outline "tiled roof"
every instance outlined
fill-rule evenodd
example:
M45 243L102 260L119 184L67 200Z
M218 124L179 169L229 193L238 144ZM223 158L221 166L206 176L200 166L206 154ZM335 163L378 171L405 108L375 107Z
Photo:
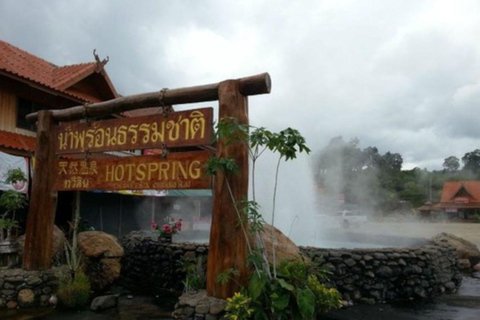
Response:
M7 73L41 85L86 102L96 102L100 101L98 98L71 90L65 90L70 86L78 82L98 70L97 68L98 64L94 62L64 66L57 66L47 61L33 55L10 44L0 40L0 72ZM110 81L105 73L106 80L110 86ZM112 91L116 94L113 87Z
M0 145L9 148L34 152L36 147L36 138L6 131L0 130Z
M480 181L459 181L457 182L446 182L444 183L440 202L443 203L454 202L457 194L463 186L464 190L471 196L470 202L480 202ZM458 198L464 198L467 196L463 193L459 195L458 194Z

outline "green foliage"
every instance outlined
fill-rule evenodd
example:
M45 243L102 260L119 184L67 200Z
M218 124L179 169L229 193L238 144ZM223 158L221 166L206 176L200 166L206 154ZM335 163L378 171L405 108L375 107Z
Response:
M457 157L453 156L450 156L446 158L445 157L443 165L444 169L448 171L449 172L456 172L460 167L460 161Z
M177 262L178 267L185 275L185 279L183 282L184 286L184 290L187 292L191 290L197 290L205 288L206 284L205 273L203 269L203 261L200 256L197 260L184 257Z
M216 131L214 139L217 141L224 139L227 146L233 143L247 143L249 135L249 130L250 126L244 124L240 124L237 118L231 117L225 117L221 119L217 125Z
M18 222L10 219L0 219L0 230L7 229L15 228L18 227Z
M260 232L264 231L264 226L263 228L265 222L259 210L259 206L257 202L248 200L245 200L237 202L237 206L240 210L244 218L246 218L249 223L249 229L251 233Z
M18 182L26 182L28 181L25 175L21 169L19 168L15 168L17 169L11 169L7 171L6 176L5 183L10 184L14 184Z
M83 272L79 271L73 276L64 276L60 281L59 287L57 293L58 298L61 304L67 308L72 309L79 309L84 307L88 304L90 297L90 293L91 287L90 282L87 276Z
M232 297L227 299L226 313L224 318L228 320L245 320L250 318L253 312L253 308L250 308L251 298L238 292Z
M233 173L238 172L239 168L238 167L232 159L226 158L219 158L215 156L211 158L204 164L205 170L207 175L212 176L216 176L219 171L227 173Z
M8 213L12 212L15 213L15 211L25 207L28 203L26 197L21 193L17 191L13 190L6 190L0 197L0 207L4 208L5 210L3 217L5 217Z
M328 289L322 284L320 284L316 275L319 271L314 265L297 260L284 260L279 263L277 273L278 277L269 280L264 272L253 274L249 282L247 293L252 300L252 308L255 319L313 319L316 314L341 307L340 294L336 289Z
M231 268L224 270L222 273L218 274L217 279L216 279L218 283L223 284L227 284L229 281L234 279L234 277L238 277L239 275L239 271L233 268Z
M4 208L4 213L1 217L4 218L11 212L13 213L12 221L15 219L15 214L16 210L23 208L28 204L26 196L20 192L13 190L6 190L0 197L0 207ZM14 184L18 182L27 182L26 176L24 174L18 167L17 169L12 169L7 171L5 182L7 183Z
M254 318L259 319L313 319L316 313L320 311L339 307L339 293L334 289L330 290L323 287L316 277L310 280L309 275L313 272L320 272L314 266L303 261L282 261L277 269L273 267L273 278L271 266L266 258L264 245L259 234L264 231L264 220L260 212L260 208L255 199L255 162L267 150L279 154L276 173L273 202L275 207L275 196L279 166L282 159L286 161L296 158L298 153L309 153L310 149L306 145L305 140L297 130L290 128L274 133L262 127L256 128L241 124L234 118L222 118L217 126L216 139L228 144L237 143L245 144L253 163L252 178L253 200L232 201L238 215L239 225L243 228L248 223L249 230L244 232L248 245L250 240L248 232L256 237L256 247L249 247L248 262L255 270L252 274L247 287L243 293L236 293L233 297L228 299L227 312L226 318L233 320ZM220 171L228 173L238 169L231 159L214 158L207 163L206 170L208 175L215 175ZM224 284L234 280L239 275L237 270L230 268L218 275L217 282ZM275 265L275 250L273 250L273 265ZM274 217L275 208L271 216ZM226 183L230 189L227 178Z

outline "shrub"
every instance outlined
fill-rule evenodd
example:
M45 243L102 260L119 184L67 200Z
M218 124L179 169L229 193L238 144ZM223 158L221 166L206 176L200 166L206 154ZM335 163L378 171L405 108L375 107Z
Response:
M91 288L89 278L82 272L78 270L74 276L65 276L61 279L57 293L58 298L61 304L66 307L72 309L79 309L87 305L89 301Z
M255 319L313 319L317 314L341 307L340 293L335 288L329 289L322 285L315 274L322 274L314 265L298 260L282 260L277 269L277 278L268 279L263 273L254 273L250 281L248 291L248 295L252 300L252 308Z
M254 310L250 308L251 298L241 293L236 292L233 297L227 299L226 313L224 318L228 320L245 320L251 317Z

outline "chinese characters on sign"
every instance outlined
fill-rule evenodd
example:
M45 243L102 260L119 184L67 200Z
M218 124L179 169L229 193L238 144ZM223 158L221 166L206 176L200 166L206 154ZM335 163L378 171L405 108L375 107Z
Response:
M55 189L64 191L71 190L131 190L154 189L207 189L211 188L210 178L204 175L204 165L212 155L207 151L199 151L197 152L171 153L166 159L160 156L145 156L118 158L107 158L92 160L57 160L57 173Z
M164 143L166 147L179 147L205 145L212 144L213 108L200 109L170 113L166 115L158 114L150 116L107 120L88 123L72 123L59 125L56 132L56 154L63 154L82 153L86 151L92 152L122 150L160 148Z

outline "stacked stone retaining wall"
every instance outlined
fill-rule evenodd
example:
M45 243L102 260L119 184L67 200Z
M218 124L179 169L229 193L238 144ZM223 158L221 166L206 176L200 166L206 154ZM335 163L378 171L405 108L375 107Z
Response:
M125 237L122 242L125 252L122 262L122 268L120 280L120 284L136 293L149 294L155 294L161 289L171 289L182 290L185 277L182 265L185 261L197 261L201 259L204 272L206 269L206 260L208 253L208 245L204 244L190 243L171 243L159 242L150 238L140 239L133 237Z
M324 249L308 247L300 248L303 252L324 269L329 271L328 281L342 293L343 299L364 303L390 302L431 298L438 296L444 293L452 293L456 291L462 280L454 249L435 245L425 245L417 248L355 249L351 250L341 249Z
M48 306L50 297L56 290L58 286L58 280L56 275L57 270L53 269L45 271L27 271L20 269L10 269L6 270L0 270L0 308L6 308L13 309L19 307L31 307Z
M324 249L309 247L301 247L302 252L323 268L331 272L329 276L329 283L337 288L341 292L344 299L364 303L390 302L406 300L431 298L446 293L455 292L461 282L461 278L455 253L452 248L429 244L414 248L354 249ZM185 276L178 266L182 258L193 259L203 259L204 266L208 252L208 246L204 244L184 243L162 243L152 239L124 238L123 242L125 250L121 279L123 285L138 293L153 293L160 288L183 288L182 282Z

